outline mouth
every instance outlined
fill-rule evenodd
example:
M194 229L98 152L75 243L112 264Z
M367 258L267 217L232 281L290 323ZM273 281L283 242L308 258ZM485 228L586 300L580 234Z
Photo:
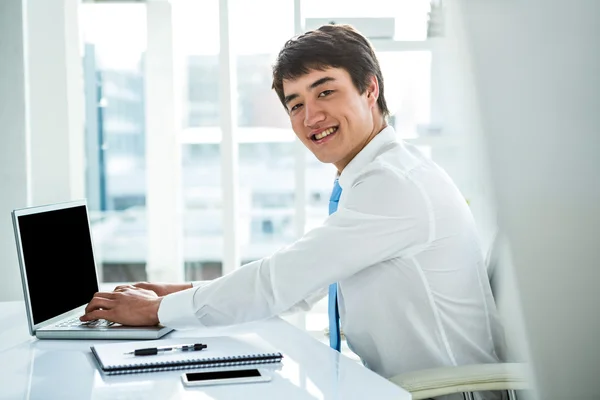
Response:
M333 127L331 127L320 132L316 134L311 135L311 140L316 143L321 143L327 140L333 136L338 130L337 126Z

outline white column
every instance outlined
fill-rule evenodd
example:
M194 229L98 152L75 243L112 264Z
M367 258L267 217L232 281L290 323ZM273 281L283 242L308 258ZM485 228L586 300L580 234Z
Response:
M597 398L600 391L600 364L599 271L600 249L598 245L598 232L600 225L600 137L598 133L600 125L600 46L599 1L541 1L463 1L456 2L463 17L467 45L471 52L472 74L476 92L498 213L498 225L507 238L512 259L511 272L515 280L504 282L518 297L525 335L518 338L527 344L529 365L533 373L534 390L526 398L543 399L576 399ZM504 325L511 326L516 321L509 319Z
M27 147L28 133L25 84L26 86L25 62L24 9L22 0L5 0L0 2L0 61L0 141L0 277L0 301L20 300L22 297L17 256L10 214L11 209L22 207L30 202L28 196L29 192L28 187L29 160Z
M306 152L306 148L297 137L294 144L295 148L295 229L296 237L299 238L303 236L305 231L307 218L306 201L306 171L307 167ZM301 0L294 0L294 35L302 34L303 29L302 25L301 4Z
M223 201L222 209L223 215L223 275L240 266L240 249L237 228L237 221L239 217L238 170L238 141L235 134L236 119L237 113L235 54L231 45L231 30L230 26L228 0L219 0L219 34L220 42L219 65L219 100L220 128L222 133L221 152L221 178Z
M0 157L0 277L0 300L18 300L22 295L10 211L16 208L68 200L84 197L84 132L82 62L79 52L78 19L78 0L5 0L0 2L0 92L0 130L1 134Z
M448 47L446 38L433 38L428 40L431 42L431 52L430 97L430 124L434 127L444 127L442 134L448 134L447 129L446 119L447 112L446 99L444 95L446 87L448 87L450 83L445 80L448 75L446 71L448 60L447 54Z
M485 251L491 243L496 230L495 207L491 186L491 178L489 174L488 155L484 142L484 132L481 126L479 106L474 83L471 63L472 55L465 41L466 34L464 16L459 10L456 2L450 2L444 6L446 35L443 46L444 56L442 68L443 74L439 83L443 89L441 104L445 107L444 118L444 124L445 134L460 136L457 150L463 154L464 179L470 183L465 193L470 202L470 207L475 219Z
M84 113L83 72L78 23L78 0L27 0L26 41L29 118L31 137L31 200L33 205L37 205L83 198L85 194L85 157L84 136L85 128Z
M307 204L306 175L307 165L306 154L307 150L303 143L297 137L294 142L295 166L295 232L296 238L302 237L305 233L307 217ZM294 35L302 34L303 29L302 25L301 0L294 0ZM301 329L306 329L306 312L299 312L289 317L289 322ZM302 381L304 384L304 377L301 376Z
M146 270L148 279L152 281L168 281L173 282L182 281L184 277L183 257L182 212L180 174L180 150L176 134L175 109L174 66L173 53L172 6L167 1L157 1L147 2L147 48L145 60L146 145L146 199L148 248Z

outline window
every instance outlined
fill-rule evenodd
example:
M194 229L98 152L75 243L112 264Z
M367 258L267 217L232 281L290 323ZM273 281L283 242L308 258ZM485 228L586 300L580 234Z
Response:
M292 242L295 238L294 231L294 203L295 199L293 142L264 142L260 143L240 143L240 219L239 230L245 234L241 242L242 258L247 261L259 259L272 253L281 247Z
M390 121L401 138L414 138L419 136L419 132L430 123L431 63L431 53L427 51L408 51L406 52L381 52L377 54L381 67L384 79L386 100L391 114Z
M328 216L328 202L336 172L335 166L322 164L298 142L291 128L289 119L271 86L271 67L283 44L317 18L343 23L350 18L392 18L393 25L387 37L370 37L378 56L385 80L386 98L391 112L390 121L400 137L414 143L449 172L461 189L469 185L465 164L465 152L456 145L462 134L453 126L453 133L438 129L451 112L448 68L440 66L439 41L432 40L428 0L400 1L373 0L368 4L338 0L284 0L228 1L230 33L221 38L219 0L172 0L174 91L177 95L177 135L180 145L183 251L186 280L215 279L223 274L224 253L233 240L224 238L223 217L232 211L224 208L223 183L230 181L232 170L222 167L222 159L228 149L221 146L223 133L220 127L222 93L227 89L221 80L220 43L229 43L233 50L235 82L233 99L238 176L237 245L243 263L261 258L294 241L302 232L319 225ZM145 280L148 230L161 228L146 225L146 164L154 166L145 156L144 55L146 47L146 4L135 4L82 4L80 8L85 41L85 74L87 106L87 194L92 211L96 247L103 264L104 282ZM300 325L325 341L322 331L327 325L327 304L321 301ZM293 14L298 2L302 19Z
M222 275L221 264L223 248L221 176L220 167L220 143L194 143L182 145L182 189L184 213L183 228L185 275L187 280L206 280Z
M207 280L222 276L223 240L222 210L221 135L219 127L220 114L219 109L219 0L202 1L178 0L173 2L173 41L175 58L177 90L181 97L180 129L181 145L181 191L183 207L183 250L185 277L189 280Z
M145 139L144 80L143 62L146 43L145 7L140 4L81 4L80 15L84 48L84 76L86 103L86 194L91 215L97 263L101 266L100 273L104 282L145 280L146 242L145 197Z
M295 239L295 195L295 177L294 136L288 116L272 88L272 65L281 47L293 34L293 1L269 0L246 1L242 0L231 0L230 5L232 26L236 27L230 38L236 57L237 103L237 126L240 143L239 148L240 221L238 226L243 235L240 239L241 255L244 261L256 260L268 255ZM257 12L257 10L269 10L269 12Z
M181 128L206 127L219 127L219 63L218 59L219 51L219 0L198 1L194 0L173 0L172 4L173 32L173 47L176 68L175 73L178 86L177 91L181 96L181 119L180 124Z

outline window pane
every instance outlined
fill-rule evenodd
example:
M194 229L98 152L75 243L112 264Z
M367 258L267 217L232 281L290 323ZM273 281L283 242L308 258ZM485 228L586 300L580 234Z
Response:
M185 279L190 280L210 280L222 275L223 242L221 164L221 134L219 126L220 113L219 108L219 0L172 0L173 10L173 33L176 81L181 95L181 123L182 131L178 134L182 140L182 175L181 179L183 203L183 253L185 265Z
M198 127L219 126L219 71L218 58L220 46L219 41L219 5L218 0L173 0L173 35L176 80L182 99L181 109L182 127Z
M269 127L289 129L291 125L288 115L272 87L272 67L277 53L273 54L261 54L241 55L237 57L238 109L237 122L239 127ZM255 132L260 135L261 131Z
M415 41L427 39L427 27L428 13L430 9L429 0L369 0L368 5L364 2L354 2L342 0L302 0L303 18L324 18L333 20L337 23L345 23L344 18L394 18L394 40ZM368 34L363 29L363 34Z
M331 164L324 164L317 159L310 151L306 150L307 156L306 191L307 198L306 203L307 220L305 230L309 230L322 224L328 215L328 209L329 199L337 172L336 168Z
M219 63L218 56L214 55L189 55L185 60L187 81L184 87L183 115L184 119L183 124L184 127L204 127L219 126L219 120L220 116L219 107Z
M237 70L238 108L237 122L239 127L273 127L289 129L290 125L287 115L272 87L272 66L278 53L283 46L294 34L293 1L269 0L256 0L252 1L238 0L233 0L230 7L231 13L232 31L231 35L232 47L236 55ZM255 12L258 10L268 10L269 12Z
M240 220L238 225L241 241L241 256L244 263L270 255L281 247L292 242L295 238L294 221L295 182L294 177L294 148L295 143L290 141L281 143L274 142L268 143L241 143L239 147L240 165L239 175L240 179Z
M395 128L400 137L405 138L417 137L422 127L430 123L431 93L431 53L427 51L415 51L413 52L382 52L377 54L383 74L386 101L391 114L390 122Z
M186 280L207 280L216 278L222 275L223 242L221 176L220 143L197 143L195 144L183 144L182 149L182 182L184 209L183 223L185 274Z
M241 242L241 254L243 263L269 255L295 238L294 223L294 203L295 179L294 138L289 119L272 87L272 66L280 49L294 35L293 1L269 0L246 1L235 0L231 1L232 47L236 55L237 103L237 118L240 166L239 170L241 218L238 225ZM268 10L269 12L255 12L258 10Z
M271 68L274 59L274 55L262 54L242 55L236 57L237 89L237 124L241 127L266 127L289 128L290 124L287 115L276 94L271 88L272 81ZM219 126L219 100L218 96L219 66L218 56L204 55L191 55L186 58L186 71L187 81L185 89L186 95L184 102L184 127L198 127Z
M141 4L81 4L80 9L80 23L84 45L84 72L86 103L86 195L90 210L96 256L103 282L145 280L146 246L146 229L145 206L146 199L145 176L145 117L143 91L144 82L143 57L146 46L146 17L145 6Z
M285 2L274 0L263 0L250 2L235 0L230 5L231 21L231 44L236 56L236 64L238 96L237 119L238 125L242 127L257 126L288 128L289 124L287 117L275 93L271 88L271 67L276 55L285 42L293 36L293 2ZM182 42L177 47L183 64L182 80L184 99L182 114L184 127L219 126L219 107L218 84L219 80L218 1L196 2L189 0L180 0L174 4L175 25L177 36L175 43ZM279 17L274 19L266 14L255 14L256 9L269 9ZM200 36L205 39L197 40Z
M276 54L286 41L294 35L293 1L271 0L231 0L230 9L232 29L232 45L235 53L241 55L268 54Z

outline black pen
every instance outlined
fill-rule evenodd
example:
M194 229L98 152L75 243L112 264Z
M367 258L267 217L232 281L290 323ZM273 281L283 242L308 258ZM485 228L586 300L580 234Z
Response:
M130 355L139 356L156 355L160 353L168 352L173 351L200 351L207 348L207 344L197 343L195 344L188 344L172 346L157 347L151 348L147 348L137 349L133 351L125 353L123 354Z

